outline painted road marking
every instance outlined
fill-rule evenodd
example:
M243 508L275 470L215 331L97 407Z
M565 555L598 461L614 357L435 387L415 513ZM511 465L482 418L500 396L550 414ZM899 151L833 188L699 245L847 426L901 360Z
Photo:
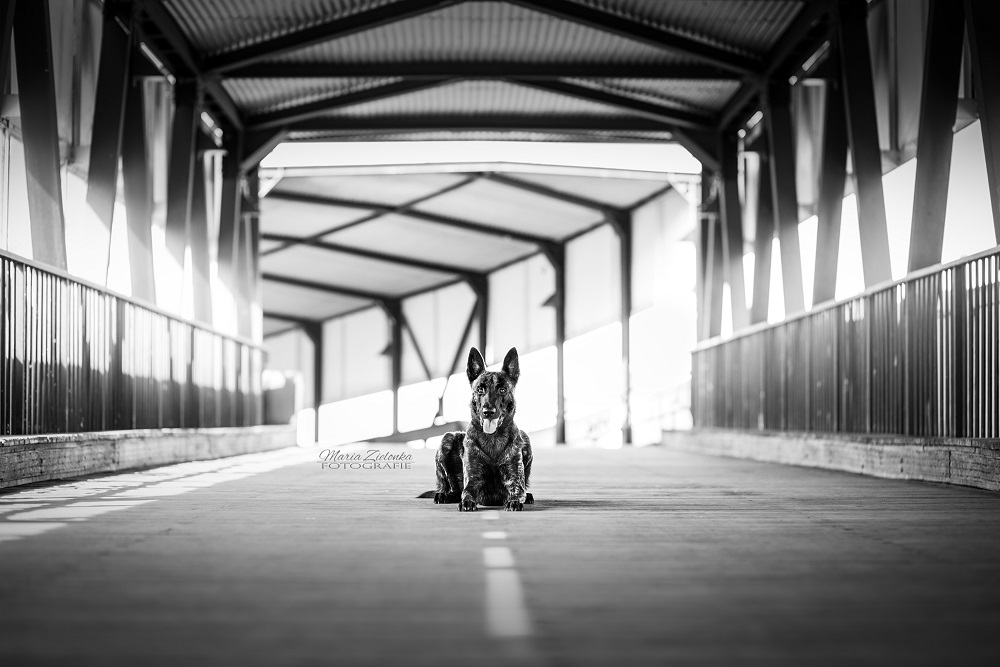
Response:
M483 538L488 539L507 539L507 534L503 531L488 531L483 533Z
M524 602L521 584L517 571L511 568L495 568L486 570L486 579L487 627L489 634L495 637L524 637L531 634L527 611Z
M514 568L514 563L513 555L508 547L486 547L483 552L485 568Z
M485 520L497 520L500 514L496 511L484 511L479 514Z

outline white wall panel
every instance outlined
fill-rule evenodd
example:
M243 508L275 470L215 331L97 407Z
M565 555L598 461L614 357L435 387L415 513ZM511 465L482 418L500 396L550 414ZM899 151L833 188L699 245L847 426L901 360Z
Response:
M632 265L632 292L633 312L641 311L665 300L676 290L674 278L677 261L678 246L694 229L694 209L682 195L675 190L671 190L633 212L632 219L633 242Z
M620 320L621 303L619 241L610 225L604 225L566 245L566 335L567 339L592 331L600 327Z
M364 395L391 388L391 358L382 354L389 342L390 326L383 312L376 307L333 320L323 326L324 352L324 403Z
M537 255L492 274L489 279L490 299L488 319L488 348L486 358L487 363L499 362L510 347L516 347L521 355L555 344L555 327L554 308L543 305L553 295L555 288L555 274L547 259L541 255Z
M475 305L475 295L468 285L461 283L407 299L403 303L404 313L434 378L443 377L450 373L455 354L469 317ZM428 380L410 340L404 349L402 383L407 384ZM463 364L469 350L464 350L461 356Z

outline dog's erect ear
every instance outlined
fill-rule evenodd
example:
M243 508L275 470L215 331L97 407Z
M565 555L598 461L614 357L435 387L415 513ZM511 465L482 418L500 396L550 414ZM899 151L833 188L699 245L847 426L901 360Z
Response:
M517 350L512 347L505 357L503 364L503 372L507 374L512 383L516 384L519 377L519 362Z
M484 358L477 349L474 347L470 349L467 366L467 377L471 385L485 370L486 366Z

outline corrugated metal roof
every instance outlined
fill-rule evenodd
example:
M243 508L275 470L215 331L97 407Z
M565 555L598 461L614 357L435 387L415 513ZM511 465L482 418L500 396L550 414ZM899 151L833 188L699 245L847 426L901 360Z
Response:
M770 48L795 17L804 3L800 0L782 0L767 2L755 0L627 0L572 0L578 3L604 10L732 51L761 55Z
M251 114L256 114L274 111L396 82L400 78L332 78L243 78L223 79L222 85L240 107Z
M629 97L658 104L664 107L697 111L720 111L739 88L742 82L735 80L716 79L712 80L644 79L602 78L604 79L569 79L575 84L600 90L623 94Z
M204 55L211 55L224 51L253 44L328 20L346 16L371 8L391 4L393 0L282 0L278 2L270 0L167 0L165 4L180 24L196 49Z
M286 54L269 61L279 63L376 63L403 60L443 60L463 62L486 59L519 62L568 62L658 64L690 62L676 54L539 12L501 2L468 2Z
M614 107L501 81L478 80L474 81L462 81L375 101L345 107L329 113L331 117L368 118L389 115L419 115L428 116L438 114L477 115L517 114L524 115L553 114L573 114L585 116L628 116L628 113Z

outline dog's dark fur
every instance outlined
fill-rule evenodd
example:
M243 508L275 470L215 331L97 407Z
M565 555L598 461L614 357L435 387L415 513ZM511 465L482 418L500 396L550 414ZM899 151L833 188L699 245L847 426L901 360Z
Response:
M534 503L532 494L526 492L533 458L529 437L514 424L515 405L514 390L520 374L517 351L514 347L506 354L501 372L487 372L484 359L476 348L471 348L466 372L472 388L472 397L470 402L471 422L466 432L454 432L446 434L436 455L437 490L434 494L435 503L459 503L459 511L475 511L478 505L493 506L503 505L507 511L521 511L524 504ZM487 434L483 429L483 419L492 416L499 420L495 433Z

